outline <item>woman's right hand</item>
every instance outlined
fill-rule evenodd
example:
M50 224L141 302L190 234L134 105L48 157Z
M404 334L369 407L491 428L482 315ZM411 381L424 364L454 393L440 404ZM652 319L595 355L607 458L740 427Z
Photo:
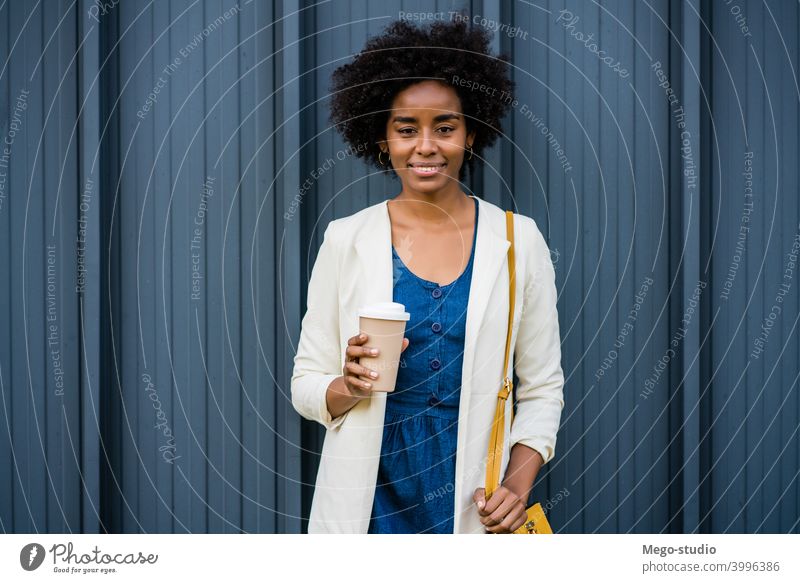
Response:
M378 349L365 345L368 340L368 334L361 333L350 338L348 342L343 370L343 375L344 383L351 395L359 397L369 397L372 393L372 384L368 381L362 380L359 375L373 379L377 379L379 373L361 365L358 360L362 356L376 356L378 353ZM409 344L408 338L403 338L401 353L406 349Z

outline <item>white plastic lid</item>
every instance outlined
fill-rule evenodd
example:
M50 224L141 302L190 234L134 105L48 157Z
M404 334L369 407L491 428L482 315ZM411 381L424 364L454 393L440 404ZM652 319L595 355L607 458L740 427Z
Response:
M393 302L381 302L361 307L357 315L364 317L393 320L401 320L408 321L410 318L410 314L406 312L404 304Z

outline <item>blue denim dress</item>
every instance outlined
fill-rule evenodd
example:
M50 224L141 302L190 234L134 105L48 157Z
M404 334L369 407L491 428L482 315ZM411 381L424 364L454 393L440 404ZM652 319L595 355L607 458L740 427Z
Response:
M475 228L469 262L458 279L445 286L416 277L403 263L396 251L392 248L394 270L393 301L404 304L410 315L405 334L411 343L401 356L395 390L387 394L382 446L375 495L368 533L452 533L454 525L454 492L458 418L466 318L477 233L478 199L473 199L475 203Z

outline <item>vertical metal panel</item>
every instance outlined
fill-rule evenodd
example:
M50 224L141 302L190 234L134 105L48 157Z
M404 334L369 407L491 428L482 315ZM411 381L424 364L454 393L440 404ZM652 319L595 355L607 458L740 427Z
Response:
M795 293L786 299L783 311L785 315L780 327L784 341L779 368L771 369L770 388L766 408L768 412L779 411L778 416L771 420L770 434L772 442L780 446L779 451L766 458L777 458L777 464L773 461L767 468L762 519L755 526L764 532L800 532L800 441L797 434L800 423L800 390L797 385L800 372L800 338L797 332L797 316L800 312L800 295L795 287ZM781 122L777 146L783 155L779 170L773 175L781 202L780 225L783 242L795 236L800 210L800 202L796 194L800 188L800 166L796 162L800 154L800 83L798 79L800 64L800 6L786 2L774 8L765 6L764 22L767 29L777 28L781 33L769 35L769 51L774 50L781 55L781 67L773 69L773 86L781 101L775 105L776 118ZM794 286L800 286L796 278ZM782 260L780 267L785 268Z
M671 150L680 152L679 177L681 196L681 231L683 246L681 253L681 290L678 303L679 313L685 319L692 317L687 326L679 318L677 329L683 330L679 361L681 365L676 383L672 383L677 389L676 394L681 401L681 412L677 432L681 437L680 473L682 490L677 501L681 523L672 525L674 517L670 521L671 532L692 532L697 529L699 520L698 488L699 482L699 408L700 400L699 371L701 316L700 309L704 302L693 299L699 289L701 301L704 287L698 287L701 281L706 284L707 275L700 271L700 232L701 228L700 199L702 189L698 179L699 171L705 164L699 135L701 110L700 15L700 0L690 0L682 5L681 32L683 59L681 77L683 102L686 113L685 129L677 133L676 140L682 147ZM691 156L685 155L687 140L691 149Z
M301 25L304 16L299 12L302 3L295 0L283 0L280 5L283 17L276 46L280 47L279 76L282 84L276 97L276 110L280 112L277 139L280 146L277 158L282 166L276 182L280 189L280 196L275 192L274 218L264 227L272 226L270 231L276 234L283 232L280 220L291 207L297 185L301 182L300 133L301 98L303 83L302 57L298 40L303 36ZM276 396L275 432L282 438L276 450L276 467L288 470L277 483L276 506L282 510L277 516L276 526L279 532L299 533L301 506L299 492L295 481L300 475L299 459L290 453L300 444L300 429L288 389L289 385L278 382L275 389L280 389ZM304 311L297 303L296 283L300 274L300 265L293 250L302 248L297 238L301 231L296 228L291 233L292 246L282 249L274 273L281 277L280 291L284 300L286 312L278 311L280 321L284 319L284 314L292 314L292 321L296 323ZM291 379L295 349L284 341L278 343L276 370L279 379Z
M250 262L250 268L257 280L256 297L249 301L257 306L255 318L259 340L257 357L260 368L257 387L258 417L257 429L259 438L258 497L259 508L257 532L277 532L277 513L281 511L277 504L277 483L280 470L275 468L274 453L276 447L292 447L294 443L285 441L272 428L278 401L285 398L286 390L276 395L272 389L273 383L286 387L286 383L276 377L277 344L297 328L288 325L289 333L275 334L275 330L282 327L283 318L276 306L281 304L280 291L276 285L277 262L283 249L289 246L285 239L278 242L272 210L275 198L275 181L282 164L275 139L265 139L281 121L275 106L275 92L282 83L274 72L279 54L278 29L283 12L257 5L254 9L256 16L255 45L256 59L252 70L255 108L247 110L256 123L245 123L243 129L253 126L252 145L246 157L248 164L246 177L252 177L249 197L258 208L255 224L246 232L253 233L245 239L255 256ZM298 288L291 289L292 282L286 282L287 294L296 293Z
M5 3L0 10L0 27L3 31L0 78L1 190L0 220L4 243L0 269L3 274L0 295L4 324L0 338L0 388L3 408L0 447L4 471L0 483L0 527L5 532L94 532L98 529L99 510L98 455L99 435L96 412L99 381L97 286L88 281L83 295L77 293L77 230L80 199L89 178L89 166L78 150L82 142L91 147L96 129L77 120L81 102L98 97L91 88L92 74L81 69L91 65L96 49L78 55L78 34L89 34L78 5L62 2L43 7L40 3ZM98 267L98 202L93 193L86 212L88 243L84 265L96 276ZM89 311L82 314L84 335L79 335L79 302L90 298Z
M277 338L274 331L282 320L279 316L275 273L276 239L273 223L272 203L275 190L273 183L276 165L274 140L264 140L275 126L274 88L272 71L276 54L275 27L279 24L272 4L255 3L252 9L256 18L240 18L240 89L238 93L243 122L239 130L241 153L241 182L239 186L242 208L243 323L244 331L243 374L248 400L243 404L244 446L248 452L243 467L245 498L243 511L244 529L250 532L278 532L275 510L277 483L273 454L277 445L286 446L279 438L271 421L275 415L276 401L282 398L270 389L275 378L275 357Z
M0 499L6 503L0 503L0 528L4 532L13 532L15 527L13 515L14 511L14 483L16 479L15 457L13 448L14 442L11 432L12 402L11 386L9 373L11 360L11 329L10 324L12 307L11 300L11 253L3 250L0 254L0 271L5 276L0 287L0 306L4 325L0 327L0 394L2 398L2 418L0 418L3 428L0 432L0 467L9 469L0 474ZM12 20L9 15L10 8L0 12L0 58L4 64L0 74L0 111L9 112L12 88L9 65L10 55L14 40L12 36ZM9 210L10 182L8 174L8 164L3 163L0 178L0 203L0 244L4 250L11 250L11 214ZM0 136L6 135L9 123L7 115L0 118Z
M119 428L119 449L117 455L116 490L110 494L120 511L119 522L108 526L111 531L134 532L143 529L148 517L141 507L141 498L150 499L153 491L152 486L142 489L138 479L140 465L146 466L153 455L148 447L157 430L143 434L139 432L136 421L146 405L137 398L148 396L144 379L155 379L155 390L149 392L164 401L165 392L157 374L159 368L153 361L157 356L147 349L153 346L152 329L160 321L149 308L148 292L152 285L140 286L139 267L123 267L124 258L134 258L134 265L138 265L137 259L141 253L155 262L156 229L150 220L142 220L141 201L144 195L148 163L154 145L145 143L148 128L133 116L142 100L142 92L150 91L149 79L145 72L150 61L144 61L138 70L134 70L138 59L133 59L133 52L123 50L129 43L138 42L145 46L150 44L146 18L136 16L141 8L133 3L121 3L109 17L118 20L118 86L113 88L119 111L119 133L111 134L118 143L116 169L118 179L113 191L114 208L118 208L120 220L109 235L111 241L119 239L119 254L114 258L121 263L117 285L108 291L113 294L112 302L120 304L119 320L113 324L112 348L117 385L112 397L116 401L116 415L112 425ZM145 230L141 250L137 246L140 224ZM130 138L132 132L140 133L141 145ZM144 362L140 369L137 356L141 351ZM167 399L165 408L168 415L173 411ZM143 89L136 91L128 90L132 84ZM138 456L124 454L141 451ZM139 323L142 328L133 332Z
M46 523L47 469L43 438L44 405L46 396L44 378L41 373L45 362L43 358L44 336L40 319L35 333L27 329L25 301L37 290L41 292L41 273L33 267L41 259L40 237L31 244L26 236L27 220L40 221L40 213L28 220L28 215L40 205L30 208L28 197L44 189L42 172L35 172L37 137L42 135L45 105L43 97L44 85L42 72L30 79L35 62L43 52L42 13L32 6L30 28L26 28L29 10L15 10L10 14L12 30L20 34L18 50L34 58L11 61L9 71L14 98L24 88L30 88L31 94L24 122L25 132L15 137L12 149L13 162L26 171L9 173L10 191L16 195L13 206L9 205L11 240L22 244L8 246L11 253L11 313L9 318L11 329L21 331L24 342L12 344L9 361L15 364L9 367L12 397L10 432L11 430L17 476L13 498L15 506L14 528L24 532L32 532L43 528ZM38 305L30 308L38 313L33 318L41 318ZM35 343L32 355L27 347Z
M720 313L715 330L711 369L715 371L711 455L711 504L706 508L711 532L798 532L798 453L797 321L798 315L797 270L790 255L800 233L797 195L798 117L798 6L794 3L779 3L769 6L742 2L738 8L745 16L750 35L741 29L730 7L712 4L713 34L719 46L713 56L713 109L716 122L710 173L715 207L721 215L713 255L712 313ZM747 156L752 162L752 198L745 197Z
M103 326L102 357L103 365L100 417L102 454L99 461L101 486L101 532L109 532L122 520L123 508L118 495L122 478L120 460L121 441L126 434L127 428L120 424L119 408L121 387L118 375L119 366L114 347L119 323L121 319L119 302L113 300L111 288L117 289L122 265L120 259L119 230L120 202L116 194L119 186L119 144L111 130L118 122L118 92L114 91L115 84L110 81L118 79L119 61L113 57L118 35L118 21L112 17L103 21L103 26L99 26L100 52L104 57L98 73L101 95L98 113L102 129L100 151L98 159L103 169L99 178L100 189L105 193L105 202L102 206L102 239L105 250L103 257L103 273L101 277L103 310Z
M83 486L81 505L81 532L99 532L102 520L100 504L101 395L103 358L101 335L104 302L101 301L103 264L102 228L103 214L102 208L104 191L100 186L102 163L100 156L100 119L97 113L100 108L100 27L89 17L89 0L84 0L67 8L69 14L76 10L77 27L68 27L59 37L60 41L76 47L62 56L61 70L76 70L77 85L76 102L69 87L61 86L69 105L59 112L59 123L75 118L77 122L64 124L73 128L64 166L74 168L67 176L78 179L78 215L86 220L85 248L86 274L85 290L78 294L79 338L75 338L79 345L77 364L80 368L80 409L68 415L66 407L63 415L77 425L80 420L80 456L73 448L76 437L67 436L72 452L69 461L65 459L62 466L66 469L74 463L80 475L72 477L76 492L80 489L78 477ZM78 31L77 40L71 35L72 31ZM60 527L52 527L50 531L59 531Z

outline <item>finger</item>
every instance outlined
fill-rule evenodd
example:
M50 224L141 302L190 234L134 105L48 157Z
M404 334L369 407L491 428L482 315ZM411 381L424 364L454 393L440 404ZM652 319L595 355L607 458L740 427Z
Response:
M491 525L486 527L486 532L494 534L505 534L507 533L503 528L501 525Z
M367 340L367 334L361 333L351 337L348 341L348 346L354 346L359 345Z
M517 526L521 526L519 512L510 512L502 522L500 526L501 531L508 533L512 533L516 530Z
M346 349L346 354L349 360L353 362L357 362L359 357L364 356L374 356L370 353L371 347L365 347L358 345L349 345Z
M370 391L372 386L369 381L364 381L354 376L347 376L346 379L351 385L355 387L366 391Z
M507 493L497 508L493 510L489 510L489 506L487 504L487 512L489 515L489 525L499 525L514 508L518 500L516 497ZM492 498L494 501L494 497L498 494L494 494Z
M481 517L485 512L484 508L486 504L485 495L485 488L477 488L473 494L473 501L476 505L478 512Z
M403 340L403 344L401 349L401 353L409 346L410 342L408 338L404 338Z
M509 529L512 533L521 527L527 522L528 518L526 512L522 512L518 519L513 523Z
M516 512L510 512L500 524L487 527L487 531L497 534L510 534L517 530L524 522L526 515L522 517Z
M351 372L356 376L360 376L369 377L376 380L379 376L377 372L370 369L354 362L348 362L345 366L347 370Z
M502 521L502 516L499 521L495 518L494 514L487 514L481 517L481 521L485 526L489 527L493 527L499 525Z
M359 356L372 357L379 355L380 350L377 348L367 346L363 346L359 348L355 348L354 350L358 351Z
M497 534L505 533L505 529L503 525L503 520L497 521L491 516L486 518L487 522L485 524L487 531Z
M499 486L493 493L491 497L487 501L485 509L487 514L491 514L493 512L505 501L508 496L514 497L514 494L507 488L503 486Z

